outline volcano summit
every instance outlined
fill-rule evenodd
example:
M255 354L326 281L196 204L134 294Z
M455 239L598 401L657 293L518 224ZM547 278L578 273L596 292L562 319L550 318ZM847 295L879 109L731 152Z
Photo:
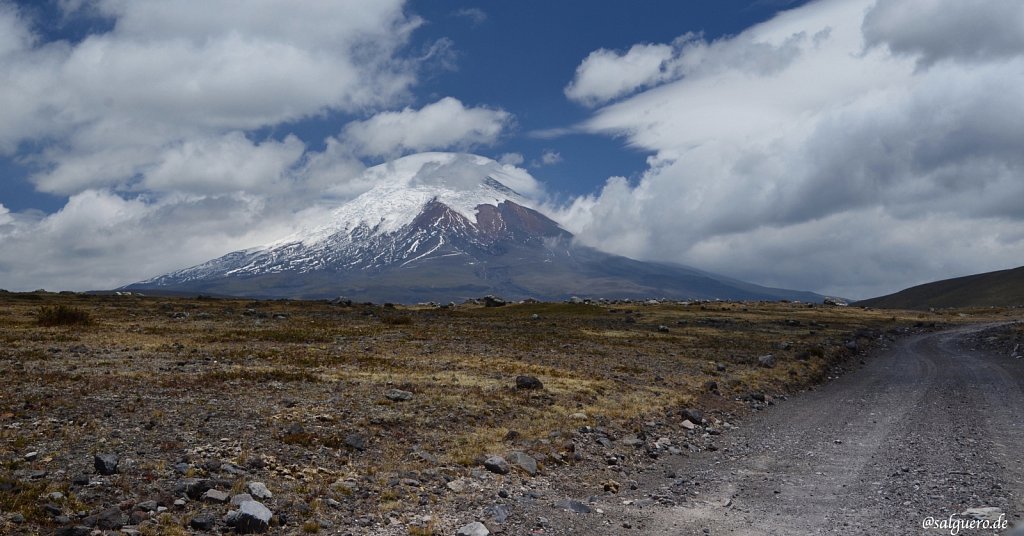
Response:
M342 296L359 301L391 302L458 301L493 293L510 299L533 298L552 301L572 296L619 298L730 299L821 301L812 293L762 287L680 265L644 262L606 253L577 243L571 233L537 210L532 202L509 186L532 183L524 171L476 155L424 152L367 169L363 177L377 186L333 210L328 220L270 244L231 253L202 264L121 288L133 291L152 290L275 298L330 298Z

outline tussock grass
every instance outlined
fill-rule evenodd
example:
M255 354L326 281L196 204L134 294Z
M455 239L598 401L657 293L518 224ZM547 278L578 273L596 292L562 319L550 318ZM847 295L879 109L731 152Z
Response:
M76 307L59 304L57 305L48 307L44 306L39 309L37 319L38 325L46 327L61 326L83 326L92 324L91 315L86 311Z

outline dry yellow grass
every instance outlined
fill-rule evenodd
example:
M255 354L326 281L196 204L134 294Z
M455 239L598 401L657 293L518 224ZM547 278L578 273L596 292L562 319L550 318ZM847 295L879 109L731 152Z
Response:
M11 481L14 472L30 466L19 459L29 447L54 453L47 467L78 470L98 441L107 449L129 448L140 453L138 464L157 477L178 458L211 445L239 464L286 455L306 462L267 466L268 477L280 478L274 485L307 496L322 495L350 501L351 488L331 486L342 475L364 476L422 469L425 463L411 454L416 448L434 455L440 464L474 465L481 455L508 451L514 443L563 436L585 424L622 428L693 405L714 411L739 407L735 399L753 391L782 392L818 382L846 352L845 342L856 339L865 346L881 335L910 326L1004 318L1017 312L990 309L947 313L896 312L787 303L620 304L612 305L527 304L493 308L466 305L448 309L367 306L339 307L329 303L0 293L0 372L6 380L0 390L0 459L9 460L0 477ZM60 306L85 312L92 323L51 327L37 325L40 308ZM402 492L385 486L374 488L372 506L380 514L404 508ZM34 513L23 497L4 490L0 495L4 510ZM538 376L545 389L520 392L514 385L519 374ZM394 387L414 393L410 401L388 401L383 392ZM771 352L777 359L775 368L757 367L757 357ZM155 533L178 533L181 522L164 520ZM347 439L354 433L364 438L366 451L355 450ZM531 443L538 449L560 450L559 441ZM320 476L302 476L312 466L324 471ZM708 393L706 383L718 384L718 394Z

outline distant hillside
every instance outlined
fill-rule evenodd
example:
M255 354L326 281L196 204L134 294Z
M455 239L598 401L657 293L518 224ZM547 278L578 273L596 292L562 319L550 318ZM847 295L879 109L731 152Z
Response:
M1004 270L933 282L909 288L893 294L861 301L854 305L884 308L917 309L961 307L1012 306L1024 305L1024 266L1014 269Z

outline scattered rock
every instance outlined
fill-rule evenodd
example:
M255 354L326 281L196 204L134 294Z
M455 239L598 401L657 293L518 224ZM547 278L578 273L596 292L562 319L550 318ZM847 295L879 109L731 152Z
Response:
M147 520L152 516L151 512L148 512L140 510L134 510L129 516L128 521L128 525L132 525L135 526ZM124 527L121 531L124 532Z
M620 483L614 480L609 480L604 482L603 487L604 491L612 493L618 493L620 489Z
M585 504L579 501L570 499L567 499L555 504L555 507L561 509L570 511L576 513L587 514L592 512L591 508Z
M432 464L437 464L438 462L437 458L432 454L426 451L421 448L415 448L413 451L413 456L425 462Z
M688 420L695 424L703 424L705 420L703 412L701 410L693 408L687 408L682 411L682 415L684 419Z
M119 530L124 524L124 520L120 509L115 506L103 510L96 514L88 516L82 520L83 525L92 526L106 530Z
M658 331L664 333L670 332L669 331L669 327L665 325L659 325L658 327Z
M230 495L225 492L213 489L209 489L202 497L203 502L218 503L227 503L230 499Z
M119 457L115 454L106 453L102 454L96 454L94 457L94 466L96 471L101 475L113 475L118 473Z
M504 306L508 303L505 300L499 297L488 295L482 299L485 307L499 307Z
M345 445L349 447L358 451L364 451L366 448L366 438L362 434L356 433L351 433L345 436L344 441Z
M694 430L696 427L694 423L687 419L682 422L681 425L684 429L689 430Z
M510 463L515 465L531 476L537 476L538 468L536 459L523 452L516 451L510 453L508 459Z
M463 526L456 531L456 536L489 536L491 533L483 523L479 522L474 522Z
M191 528L202 531L210 531L216 525L217 517L212 513L204 512L197 515L190 520L189 524Z
M178 483L175 490L178 495L184 495L193 500L200 500L207 491L213 488L213 483L207 479L186 479Z
M65 527L58 529L54 532L54 536L89 536L93 530L90 527L79 525L77 526L69 527Z
M151 500L147 500L136 504L135 509L147 512L152 512L158 510L158 502Z
M413 393L411 392L398 389L389 389L383 395L388 399L394 401L408 401L413 397Z
M450 490L457 493L461 493L465 490L466 486L465 481L461 479L457 479L447 483L446 487Z
M998 521L1001 517L1005 518L1003 511L997 507L977 507L973 508L970 508L959 514L962 517L982 521Z
M759 366L767 368L773 368L775 365L775 359L773 354L766 354L758 357L758 362Z
M232 506L238 506L242 503L248 501L255 500L250 494L247 493L235 494L231 499L230 502Z
M621 443L626 446L633 447L637 448L643 446L644 442L643 440L633 436L621 439Z
M520 375L516 377L516 388L522 390L530 390L543 389L543 384L537 377L526 375Z
M243 534L262 533L268 530L270 521L273 514L268 508L258 501L246 501L241 504L238 511L238 515L235 526L236 533Z
M219 466L220 471L232 475L238 476L247 474L247 472L242 468L232 463L224 463Z
M490 456L484 462L484 467L491 472L504 475L510 473L510 465L502 456Z
M485 511L495 523L500 525L505 523L510 515L508 507L502 504L495 504L485 509Z
M253 497L260 500L272 499L273 495L263 482L250 482L247 486L247 492Z

